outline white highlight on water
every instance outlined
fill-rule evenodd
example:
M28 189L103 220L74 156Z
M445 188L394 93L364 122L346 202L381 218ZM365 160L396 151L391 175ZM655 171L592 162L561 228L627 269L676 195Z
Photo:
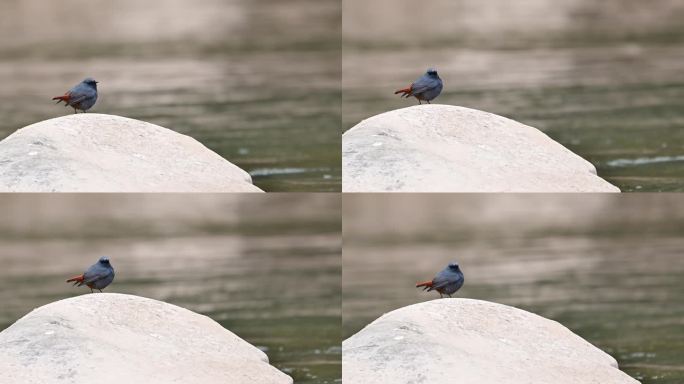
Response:
M677 156L665 156L647 157L643 157L632 159L619 159L608 161L606 164L611 167L623 167L644 165L660 163L684 161L684 155Z

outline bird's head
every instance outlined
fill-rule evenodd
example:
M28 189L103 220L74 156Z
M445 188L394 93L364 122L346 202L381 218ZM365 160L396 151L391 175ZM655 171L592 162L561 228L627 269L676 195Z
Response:
M438 74L436 69L432 68L429 68L426 72L427 75L434 78L439 78Z
M108 257L106 256L104 256L100 258L98 262L101 264L106 265L110 265L110 262Z
M95 89L98 82L92 78L89 77L85 79L84 78L83 83Z
M460 271L460 269L459 264L455 262L451 262L448 266L449 269L453 271Z

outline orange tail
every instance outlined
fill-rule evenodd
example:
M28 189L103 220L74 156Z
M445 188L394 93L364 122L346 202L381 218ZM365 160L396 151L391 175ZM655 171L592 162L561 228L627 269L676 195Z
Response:
M64 101L66 105L66 102L67 104L70 98L70 95L66 94L62 96L57 96L52 98L52 100L58 100L57 103L58 104L62 101Z
M433 284L432 281L427 281L423 282L416 284L416 287L423 287L425 291L425 289L432 288Z
M396 91L394 94L397 94L402 93L401 97L406 97L410 96L411 92L411 87L409 87L407 88L401 89Z
M69 282L74 282L74 285L78 284L83 282L84 278L84 276L82 273L81 275L75 276L65 281L68 283Z

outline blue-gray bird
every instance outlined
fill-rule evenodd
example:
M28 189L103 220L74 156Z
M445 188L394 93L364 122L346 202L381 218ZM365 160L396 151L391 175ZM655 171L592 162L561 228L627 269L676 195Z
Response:
M413 83L407 88L401 89L395 92L395 94L402 93L401 97L408 97L413 96L418 100L420 105L425 100L429 105L431 100L435 99L441 92L443 87L443 83L435 69L429 68L427 72Z
M98 262L89 267L83 274L71 278L65 281L68 282L74 282L74 286L80 286L85 285L90 288L92 293L93 289L97 289L101 292L106 287L113 281L115 275L113 267L111 265L108 257L101 257Z
M431 291L434 290L438 292L441 296L446 295L450 297L464 285L464 276L457 263L453 262L435 276L433 280L416 284L416 287L423 287L423 290Z
M57 104L63 101L65 102L65 106L71 106L77 114L78 110L80 110L84 113L96 103L98 95L97 90L97 81L91 78L86 78L63 95L52 98L52 100L57 100Z

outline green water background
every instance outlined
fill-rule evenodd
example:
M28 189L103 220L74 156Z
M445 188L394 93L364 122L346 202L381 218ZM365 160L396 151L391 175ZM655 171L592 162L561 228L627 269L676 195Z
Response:
M384 313L411 304L435 299L440 295L415 289L416 282L429 280L452 260L458 262L465 275L465 286L454 296L486 300L514 306L557 321L617 359L621 369L645 384L676 384L684 382L684 219L684 200L677 194L639 194L616 196L584 195L344 195L343 200L343 337L347 338Z
M56 2L37 0L6 0L0 4L0 139L27 125L74 112L50 101L51 97L60 95L89 75L100 81L98 102L90 112L121 115L154 123L191 136L252 175L255 184L267 191L339 191L341 182L340 153L341 4L336 0L157 0L147 1L67 0Z
M348 129L367 117L418 103L413 99L401 99L392 92L410 84L430 66L437 68L445 84L444 92L434 102L474 108L506 116L537 128L595 165L599 175L625 191L684 191L684 14L684 2L677 0L642 1L638 0L541 0L519 1L497 0L434 0L419 2L408 0L343 0L343 130Z
M89 289L72 287L65 279L81 272L103 255L109 256L116 271L115 282L104 291L131 294L161 300L207 315L242 338L265 351L274 366L292 376L297 383L321 384L341 382L340 326L341 322L341 273L340 202L338 196L323 194L273 195L9 195L0 197L0 206L4 219L0 225L0 329L4 329L36 307L65 298L90 293Z

